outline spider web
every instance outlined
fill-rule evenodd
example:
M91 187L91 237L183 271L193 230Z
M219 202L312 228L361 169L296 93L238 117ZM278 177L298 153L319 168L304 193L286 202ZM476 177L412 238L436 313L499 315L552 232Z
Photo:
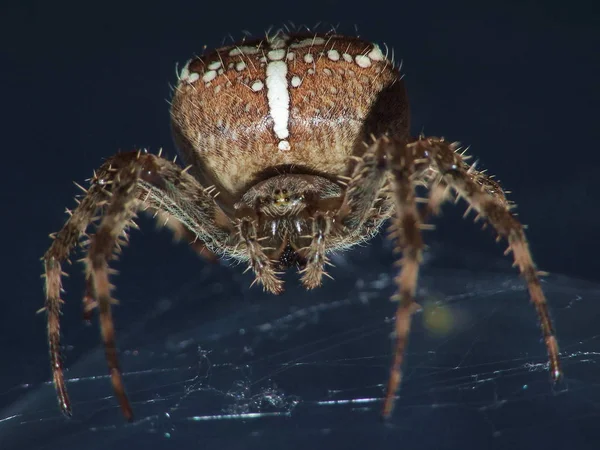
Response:
M559 336L565 380L552 387L547 371L547 361L534 311L521 280L502 264L481 268L475 255L466 255L472 269L441 267L438 250L430 252L423 269L417 298L424 309L415 318L404 369L404 379L392 420L384 425L378 418L390 360L392 320L395 305L387 300L392 291L391 253L364 248L334 261L336 282L326 282L322 289L306 294L290 275L287 292L278 298L247 287L249 277L240 275L240 268L207 267L200 277L180 287L167 298L157 298L148 312L119 333L122 367L137 421L125 424L113 397L102 350L96 348L73 364L67 374L75 417L67 421L59 414L52 384L16 386L20 400L0 413L0 448L81 449L132 448L171 448L174 443L201 448L399 448L539 448L594 448L598 441L596 429L600 414L600 334L593 319L599 316L598 285L555 275L543 280ZM40 361L40 370L46 370L46 361Z

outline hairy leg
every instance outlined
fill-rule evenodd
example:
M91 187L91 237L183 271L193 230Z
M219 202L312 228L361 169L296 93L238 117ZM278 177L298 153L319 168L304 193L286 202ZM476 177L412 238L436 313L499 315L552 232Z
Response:
M449 187L443 179L437 177L430 181L432 182L428 186L429 194L425 202L425 207L421 212L421 220L423 223L430 219L433 216L439 215L441 211L441 205L447 200L449 193Z
M102 209L102 220L95 235L91 236L86 265L86 293L84 297L84 308L88 310L98 306L102 333L114 388L125 415L131 418L131 411L124 393L116 355L116 348L110 310L111 303L108 262L123 243L126 227L135 226L131 220L139 209L153 209L169 215L186 226L202 240L209 239L214 249L223 246L229 237L232 226L225 214L218 208L209 192L202 188L197 181L178 166L171 162L153 155L131 152L117 155L111 158L95 173L90 189L62 228L55 236L54 242L44 256L46 283L46 308L48 320L48 336L53 377L61 409L67 415L72 414L64 380L63 367L60 356L60 331L59 327L61 279L61 265L92 221L97 210Z
M379 138L367 147L362 157L354 157L353 159L356 163L351 177L348 183L342 203L335 215L336 226L342 226L350 230L358 230L371 214L371 209L379 197L386 178L386 158L384 150L384 138Z
M390 229L390 237L396 241L396 250L402 253L402 257L398 263L400 267L400 272L394 279L397 289L396 293L391 299L399 301L395 318L395 338L394 353L390 370L390 374L382 411L383 418L388 418L392 413L396 394L402 379L402 365L409 335L413 314L421 308L414 299L424 244L420 233L421 221L415 194L415 180L427 162L402 141L386 141L387 169L391 176L391 195L395 205L395 212Z
M111 199L96 233L92 238L86 260L86 272L91 275L92 291L99 311L100 327L113 388L123 413L127 420L132 420L133 412L125 392L120 366L118 360L114 327L111 309L112 298L111 294L112 286L109 281L109 268L108 261L112 259L119 237L135 216L138 206L136 190L140 169L133 161L118 168L114 178L111 193Z
M331 217L323 213L318 213L313 217L311 242L306 249L306 267L301 272L301 281L307 289L313 289L321 285L322 275L329 276L324 269L325 264L328 264L328 260L325 254L325 243L331 230Z
M104 187L96 184L88 190L86 195L73 212L69 212L70 216L60 231L50 235L53 241L50 247L43 257L45 272L45 309L47 316L47 333L53 382L56 390L61 411L67 416L71 416L71 406L64 379L60 340L60 309L63 301L60 297L62 290L62 283L61 279L63 274L61 266L67 259L69 255L92 221L97 210L105 202L108 195L103 191Z
M400 273L394 279L397 289L392 299L399 302L395 319L395 337L394 354L390 370L390 375L382 413L385 418L389 417L392 411L396 393L401 381L401 369L411 325L412 315L421 308L414 300L422 251L424 247L420 231L422 226L415 193L415 185L420 182L429 166L429 158L413 146L407 146L406 141L393 139L383 136L375 141L358 161L347 189L342 205L335 216L335 223L351 232L361 228L369 216L390 214L390 201L394 212L390 236L396 243L396 250L402 253L402 258L397 264L400 268ZM430 200L433 209L437 209L440 193L436 190L436 196ZM384 209L379 212L373 209Z
M257 283L262 284L265 290L274 294L280 294L283 290L283 282L277 277L277 273L274 269L272 263L264 252L257 236L255 220L244 218L239 221L239 228L240 244L245 245L249 259L249 265L247 270L253 270L256 277L252 284Z

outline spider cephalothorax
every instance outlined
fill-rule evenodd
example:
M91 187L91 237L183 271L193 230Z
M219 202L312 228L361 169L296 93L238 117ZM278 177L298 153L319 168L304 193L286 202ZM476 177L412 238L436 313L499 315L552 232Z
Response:
M139 211L150 211L201 254L210 257L226 256L247 262L257 282L274 294L284 290L278 271L298 265L305 288L320 286L327 262L327 253L351 247L372 237L386 219L391 219L391 235L402 255L394 300L399 300L395 329L396 346L383 411L389 417L401 377L401 366L413 312L418 310L414 297L423 244L420 231L426 218L435 213L453 190L494 227L499 238L505 238L527 285L539 317L554 380L560 376L558 349L546 303L521 224L516 220L500 186L488 176L467 165L457 144L433 137L410 138L408 104L400 71L378 46L357 38L332 34L289 34L278 32L263 39L221 48L190 60L181 71L171 105L173 135L187 168L156 155L137 151L118 154L108 159L94 174L90 186L45 255L47 318L53 378L62 411L70 416L71 409L63 376L59 337L61 265L82 236L90 236L85 259L87 289L83 299L86 314L97 308L112 382L125 417L132 419L132 410L125 393L118 361L111 311L112 300L108 266ZM416 184L429 188L429 198L420 200L414 195ZM92 234L85 233L98 213L101 220Z

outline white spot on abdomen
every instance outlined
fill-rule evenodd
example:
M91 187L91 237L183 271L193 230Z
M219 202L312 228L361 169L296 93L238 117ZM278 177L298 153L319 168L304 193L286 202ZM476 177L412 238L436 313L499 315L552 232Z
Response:
M264 85L262 81L258 80L251 85L251 89L256 92L261 91Z
M180 73L178 79L179 77L179 81L187 81L187 78L188 80L190 74L189 69L189 64L191 60L188 60L183 68Z
M385 58L378 45L374 45L372 50L367 55L371 60L376 61L383 61Z
M266 72L266 80L267 94L269 109L269 113L274 122L273 131L279 139L286 139L289 135L288 125L289 117L289 107L290 99L287 78L287 64L283 61L272 61L267 65Z
M209 70L202 76L203 81L207 83L215 79L217 75L217 72L213 70Z
M369 57L365 55L359 55L355 56L355 61L357 65L363 68L367 68L371 66L371 61Z
M338 51L334 49L332 49L327 52L327 54L328 58L333 61L337 61L340 59L340 55Z

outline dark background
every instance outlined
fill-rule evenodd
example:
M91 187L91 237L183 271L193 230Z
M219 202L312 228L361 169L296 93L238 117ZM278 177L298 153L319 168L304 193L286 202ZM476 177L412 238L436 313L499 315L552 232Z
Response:
M34 312L43 305L40 258L50 242L46 235L61 228L64 207L73 207L74 181L83 182L105 157L117 151L142 147L176 154L170 138L168 109L169 83L175 83L175 64L208 47L220 46L229 33L238 39L244 29L261 36L267 28L290 21L311 26L322 21L321 31L338 24L340 32L357 33L369 40L388 43L402 61L413 113L413 132L439 135L468 144L484 168L497 175L518 205L538 266L560 276L560 291L574 295L583 278L590 293L597 293L600 214L597 207L599 77L600 9L594 2L549 2L343 1L293 2L109 2L3 2L0 11L3 160L2 167L3 302L0 317L0 351L2 355L0 410L41 389L45 397L52 393L48 381L44 318ZM205 293L202 279L226 288L207 298L197 319L201 324L222 320L239 305L253 302L281 308L288 303L326 301L318 292L307 294L293 288L274 303L257 289L247 290L251 277L241 275L242 268L201 262L182 245L173 246L167 232L154 233L151 221L145 220L118 266L123 274L117 279L118 329L143 348L146 335L132 333L130 324L144 323L161 299ZM464 209L447 206L435 232L427 236L432 246L433 273L441 267L468 269L475 280L479 269L512 276L509 262L496 260L501 251L486 232L460 218ZM80 320L81 267L75 265L68 280L63 328L69 367L97 348L98 339L95 327L85 327ZM14 438L0 448L55 448L65 426L83 439L95 425L93 413L87 422L65 424L50 401L43 420L25 420L30 438L37 433L36 424L54 424L42 440ZM349 266L333 270L336 278L376 277L376 268L391 275L390 250L379 238L369 248L356 249ZM109 435L116 449L138 435L115 419L119 411L109 407L114 435L94 434L97 443ZM594 341L593 326L599 318L596 294L586 297L589 309L579 329L593 330L571 338ZM331 432L313 435L313 447L327 437L329 448L353 446L334 439L341 427L323 425ZM585 438L569 442L578 449L599 438L584 422L571 435ZM182 325L175 319L137 330L164 336ZM456 443L442 439L431 448L469 446L469 428L466 424ZM360 419L373 424L371 437L379 434L375 405ZM253 435L252 425L246 424L237 444L232 441L223 448L243 448L244 436ZM531 426L530 439L550 429L561 435L554 425ZM537 344L534 315L525 308L533 345ZM330 285L327 295L353 294L349 284L339 291ZM214 431L212 443L218 445L220 436L232 439L232 431ZM302 429L302 416L291 415L290 430ZM424 428L421 435L413 433L412 447L417 447L429 433ZM598 391L593 391L596 407L588 414L598 423ZM110 395L108 380L103 380L97 396ZM562 407L546 397L546 388L544 411ZM402 428L388 440L402 446ZM14 420L3 420L3 431L18 427ZM192 434L194 445L203 446L202 433ZM454 427L444 416L439 428L448 430ZM90 373L103 374L102 359ZM489 433L490 445L505 445ZM233 303L222 311L218 302ZM182 306L172 314L187 315Z

